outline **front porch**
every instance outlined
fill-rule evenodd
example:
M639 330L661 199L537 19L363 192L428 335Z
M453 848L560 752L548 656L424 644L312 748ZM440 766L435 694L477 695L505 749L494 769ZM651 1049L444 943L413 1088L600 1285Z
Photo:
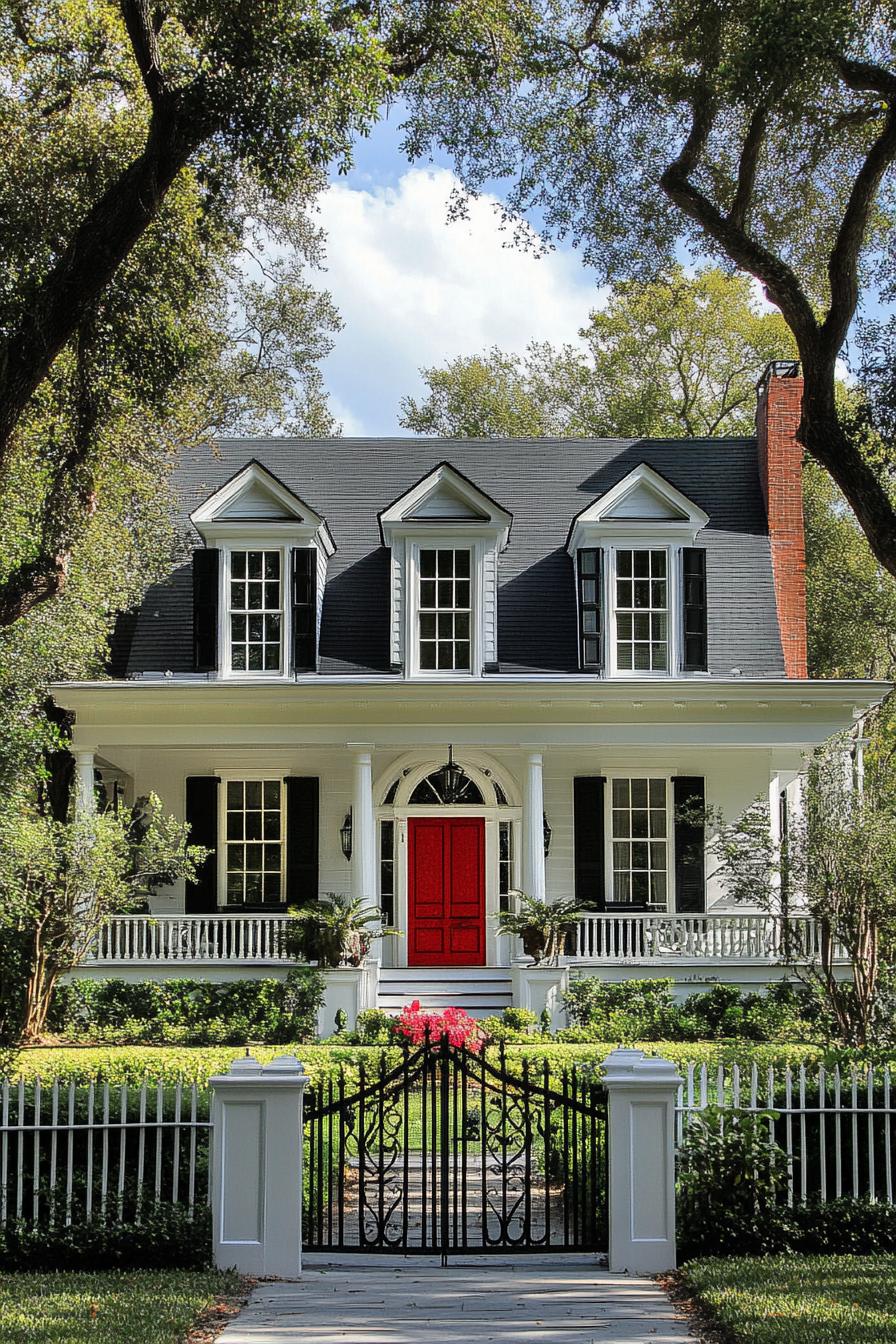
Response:
M773 966L779 964L785 951L805 962L820 956L820 928L816 920L802 916L781 917L754 913L711 913L693 916L655 914L595 914L579 920L560 964L578 967L616 965L666 967L687 965L720 969L735 961ZM289 915L240 915L199 916L179 915L131 915L115 917L102 929L83 964L83 970L113 972L125 968L232 966L265 970L295 964L285 950L284 934ZM516 960L513 948L498 964L507 966ZM417 968L407 968L409 981Z

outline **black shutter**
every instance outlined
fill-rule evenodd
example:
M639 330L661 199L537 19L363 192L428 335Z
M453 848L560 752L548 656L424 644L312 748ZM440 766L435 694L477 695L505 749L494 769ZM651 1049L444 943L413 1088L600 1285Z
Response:
M316 571L317 551L314 547L293 548L292 557L292 671L297 672L316 671Z
M708 671L707 630L706 553L704 549L684 548L682 552L683 572L683 656L682 667L684 671Z
M704 778L680 776L673 780L676 911L685 914L699 914L705 912L705 885L704 862L705 830L702 816L695 820L678 816L681 810L701 814L705 806Z
M199 549L192 553L193 602L194 670L198 672L216 671L218 667L218 648L219 562L220 552L216 549Z
M186 797L185 818L190 829L189 842L206 848L212 851L199 868L195 882L186 882L185 893L185 910L187 914L203 914L217 912L217 890L218 806L220 779L215 776L193 776L186 779Z
M600 671L603 664L602 577L603 552L599 549L588 548L577 551L578 616L579 622L579 655L581 669Z
M285 781L286 793L286 899L289 904L302 905L318 899L319 833L319 777L287 777Z
M574 782L574 841L575 893L576 903L584 909L605 909L604 860L605 849L604 834L604 793L605 781L603 777L575 777Z

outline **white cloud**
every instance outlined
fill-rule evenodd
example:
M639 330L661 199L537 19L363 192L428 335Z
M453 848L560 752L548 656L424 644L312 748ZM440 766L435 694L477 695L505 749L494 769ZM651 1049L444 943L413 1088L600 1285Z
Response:
M447 203L456 180L450 171L412 169L403 174L395 188L356 189L337 182L321 198L321 221L328 235L326 284L346 322L324 370L346 432L389 433L396 431L400 397L421 392L418 368L493 346L520 351L534 338L560 342L573 340L600 296L575 253L559 251L538 257L508 245L510 233L502 232L492 197L472 202L469 220L447 223Z

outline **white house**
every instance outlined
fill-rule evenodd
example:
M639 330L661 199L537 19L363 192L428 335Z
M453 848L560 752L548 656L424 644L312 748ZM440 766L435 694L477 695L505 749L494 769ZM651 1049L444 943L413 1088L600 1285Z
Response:
M487 1010L535 994L510 970L517 950L496 933L494 917L514 887L551 898L573 896L592 913L581 923L566 973L620 977L671 974L684 990L721 980L760 986L775 976L776 920L726 901L699 831L677 815L681 802L701 798L732 816L766 794L776 829L796 803L803 755L881 698L877 683L807 680L804 551L797 429L802 382L796 365L777 365L760 383L756 439L447 441L431 439L230 440L183 457L175 479L194 555L120 622L108 679L57 686L56 699L73 713L81 806L93 806L97 779L129 800L154 790L213 852L196 884L160 892L151 915L115 920L98 945L91 974L252 976L278 970L277 932L287 906L332 891L351 891L382 908L403 937L387 940L388 970L367 972L364 1002L393 1006L417 996Z

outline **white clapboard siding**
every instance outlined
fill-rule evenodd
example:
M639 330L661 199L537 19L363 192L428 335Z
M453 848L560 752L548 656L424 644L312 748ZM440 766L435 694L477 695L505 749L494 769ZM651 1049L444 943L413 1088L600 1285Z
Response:
M686 1064L677 1104L677 1143L683 1145L690 1118L709 1106L771 1114L768 1121L770 1140L776 1141L786 1156L786 1187L788 1204L849 1197L894 1203L893 1154L894 1111L891 1068L807 1068L760 1069L754 1064L746 1071L736 1065L711 1071L704 1065Z
M4 1083L0 1089L0 1226L13 1222L54 1226L92 1220L138 1222L154 1204L176 1205L190 1218L198 1204L207 1202L206 1178L210 1123L199 1115L208 1113L207 1094L194 1084L143 1081L139 1086L90 1081L84 1085L56 1080Z

